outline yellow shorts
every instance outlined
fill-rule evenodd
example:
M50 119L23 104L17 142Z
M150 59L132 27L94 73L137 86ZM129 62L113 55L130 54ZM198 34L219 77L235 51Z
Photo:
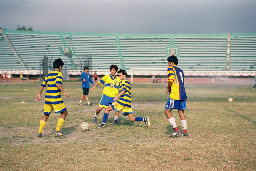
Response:
M46 115L50 115L50 114L54 109L55 113L61 113L67 110L64 104L65 103L61 103L59 104L44 104L44 114Z
M133 113L132 108L128 107L129 106L124 106L120 104L116 101L117 102L112 103L112 105L111 105L113 109L120 112L120 110L123 114L124 115L132 114Z

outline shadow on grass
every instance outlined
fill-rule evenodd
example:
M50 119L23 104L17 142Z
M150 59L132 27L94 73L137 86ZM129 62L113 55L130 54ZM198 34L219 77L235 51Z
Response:
M171 135L174 131L174 130L170 124L169 123L166 127L166 132L164 132L168 135ZM179 131L183 131L182 130L178 125Z
M63 133L65 133L65 135L69 135L70 134L74 132L72 131L75 131L77 126L70 126L72 127L68 127L62 128Z

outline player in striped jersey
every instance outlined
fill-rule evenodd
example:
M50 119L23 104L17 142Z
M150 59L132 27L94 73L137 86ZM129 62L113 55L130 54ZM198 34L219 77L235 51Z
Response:
M131 92L131 86L130 82L126 79L127 75L127 72L124 70L120 70L118 71L120 79L122 80L120 84L119 93L113 100L114 102L110 105L108 107L105 111L103 118L102 124L98 127L100 128L104 128L108 117L111 110L112 112L113 108L116 112L115 118L115 122L117 122L117 117L118 119L119 112L122 112L124 116L128 116L130 121L134 122L135 121L144 121L144 122L149 128L150 124L150 121L148 117L147 118L139 117L134 117L133 112L131 106L132 99Z
M42 92L44 88L44 87L48 86L47 87L45 98L44 111L44 115L41 120L38 135L40 137L42 137L42 131L45 126L50 114L53 110L57 113L61 113L61 115L57 123L56 132L53 134L57 136L62 136L62 134L60 131L61 128L67 115L67 110L65 106L61 97L61 92L63 92L67 98L68 97L69 97L68 93L65 92L61 85L62 84L63 76L61 72L62 68L64 64L62 60L59 58L60 59L56 59L53 63L53 66L54 70L50 71L45 77L41 85L40 90L35 99L37 101L39 101Z
M169 66L167 71L168 73L168 85L166 91L166 92L169 96L165 108L165 116L166 114L168 120L172 126L174 130L173 134L171 135L172 137L179 136L180 134L179 129L177 126L175 119L171 113L172 109L177 109L181 120L181 123L183 127L183 134L184 136L188 136L187 129L187 122L186 118L184 114L184 110L186 109L186 100L187 98L185 89L184 84L184 75L183 70L182 70L177 66L178 62L178 60L176 56L172 55L167 59L168 61Z

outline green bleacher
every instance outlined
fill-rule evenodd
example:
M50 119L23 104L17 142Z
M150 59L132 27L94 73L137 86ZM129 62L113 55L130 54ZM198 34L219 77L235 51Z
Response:
M253 34L231 34L231 40L230 51L231 49L230 58L230 70L237 71L235 70L250 71L256 71L256 34L252 35Z
M12 50L8 44L8 43L3 35L3 34L0 33L0 69L16 69L20 69L20 70L24 69L23 67L17 58Z
M186 71L227 71L228 34L201 34L193 35L179 34L175 35L167 34L157 34L153 35L141 34L100 34L70 33L46 32L4 30L0 35L0 69L14 69L21 70L25 69L32 70L39 70L41 61L46 54L50 62L57 58L61 58L64 60L66 69L71 70L80 70L83 60L89 56L91 57L93 70L107 70L111 64L115 64L122 68L128 69L137 68L163 68L167 66L166 60L167 56L166 52L167 48L176 47L180 48L179 57L179 66ZM256 33L245 34L230 34L230 71L255 71L256 67ZM64 56L64 49L67 47L72 50L72 57ZM9 46L5 36L7 37L13 49ZM24 63L24 68L20 61Z

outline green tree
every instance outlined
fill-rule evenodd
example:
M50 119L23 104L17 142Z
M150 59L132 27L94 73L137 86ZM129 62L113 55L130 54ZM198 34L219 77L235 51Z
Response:
M18 28L17 26L16 30L25 31L33 31L33 27L29 27L27 28L24 26L19 26L18 24Z

